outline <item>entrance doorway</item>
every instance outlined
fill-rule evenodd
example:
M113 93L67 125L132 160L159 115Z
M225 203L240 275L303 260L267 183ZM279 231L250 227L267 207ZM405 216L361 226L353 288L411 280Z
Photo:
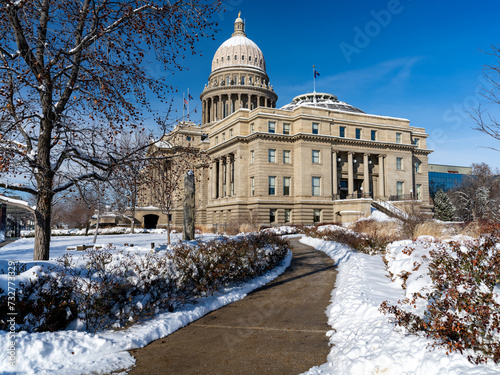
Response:
M147 229L156 229L157 227L159 216L154 214L147 214L149 215L144 215L144 228Z

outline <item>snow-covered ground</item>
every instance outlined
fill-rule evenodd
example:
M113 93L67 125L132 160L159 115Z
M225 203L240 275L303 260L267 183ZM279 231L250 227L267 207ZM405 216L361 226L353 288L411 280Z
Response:
M324 252L337 262L338 272L335 288L332 292L331 303L327 309L328 322L332 329L328 334L332 347L325 364L310 369L306 374L310 375L325 374L359 375L370 374L408 374L431 375L435 374L472 375L500 374L500 368L491 361L486 365L472 365L466 357L456 353L446 354L446 349L442 348L429 349L430 341L422 337L406 334L403 329L390 323L388 316L381 313L378 308L383 301L388 300L394 304L405 297L400 280L391 281L381 257L368 255L352 251L345 245L304 236L300 241ZM395 274L405 270L413 270L415 261L421 261L423 255L428 254L430 238L422 238L414 244L415 250L410 257L401 252L412 241L399 241L388 246L389 265ZM425 287L429 280L422 266L420 272L415 273L407 281L407 289L413 291Z
M155 340L168 335L180 328L216 309L243 298L251 291L273 280L287 268L291 260L290 252L281 265L264 275L243 283L235 284L220 291L216 295L200 299L196 305L187 305L175 312L158 314L155 318L123 330L112 330L100 331L95 334L72 330L39 333L17 332L11 340L7 332L0 330L0 374L62 374L66 375L107 373L131 367L136 361L126 350L142 347ZM37 270L35 263L54 263L56 259L66 253L69 246L91 243L92 237L72 237L53 237L51 244L51 260L47 262L32 262L34 238L21 239L0 249L0 268L4 274L0 274L0 285L6 292L8 277L8 261L26 262L29 269ZM151 243L159 244L166 242L166 233L153 233L151 234L119 235L99 236L97 243L105 245L112 243L117 249L141 252L151 251ZM15 344L15 365L11 367L9 353L11 342ZM17 276L15 282L26 281L31 276L28 270L21 275ZM82 252L73 251L74 255L77 259ZM173 239L178 242L180 235L174 235ZM203 237L210 240L214 235ZM130 244L126 248L125 243Z
M430 341L423 337L407 334L402 328L390 323L389 317L379 311L380 304L387 300L394 304L408 293L424 288L429 282L425 265L432 238L421 237L417 242L399 241L389 245L387 256L389 270L395 275L414 269L415 262L424 263L417 272L413 272L406 282L406 292L401 286L401 280L397 278L391 279L380 256L371 256L355 252L341 244L305 237L300 240L329 255L338 264L338 276L332 294L331 303L326 312L332 330L328 332L332 346L326 363L310 369L306 374L354 374L408 374L420 375L447 374L469 374L476 375L500 374L500 366L494 365L492 361L485 365L473 365L463 356L457 353L446 354L446 349L438 347L429 349ZM103 331L96 334L69 330L52 333L32 333L20 332L15 335L17 367L8 367L8 341L6 332L0 332L0 373L39 374L72 374L108 372L131 367L135 361L126 350L144 346L154 340L169 334L215 309L242 298L250 291L274 279L289 265L290 255L282 266L263 276L244 284L227 288L215 296L202 299L199 304L186 306L178 312L162 314L147 322L119 331ZM150 251L152 241L158 244L165 242L165 233L99 236L98 243L105 244L112 243L122 250L125 243L134 244L129 250L144 252ZM6 265L9 260L32 263L33 239L21 239L0 249L0 264ZM92 237L73 237L54 237L51 250L52 260L66 253L66 247L91 242ZM410 255L402 251L409 244L415 248ZM5 285L7 275L0 275L0 286ZM382 214L375 218L380 221L389 219ZM290 232L290 227L276 231L285 233Z

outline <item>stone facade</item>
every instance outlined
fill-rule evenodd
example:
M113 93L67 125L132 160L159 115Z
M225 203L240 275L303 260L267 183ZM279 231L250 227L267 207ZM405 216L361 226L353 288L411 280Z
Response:
M330 94L315 92L298 96L289 104L276 109L276 97L265 70L265 61L261 51L244 33L244 22L238 17L233 36L218 49L214 57L209 81L200 97L203 110L201 127L191 124L177 127L175 131L184 142L188 139L210 158L210 166L205 166L198 192L197 224L212 225L251 222L257 224L311 224L315 222L342 222L351 221L370 214L372 200L393 200L416 199L428 204L428 154L425 129L411 126L409 120L368 114ZM182 215L174 215L173 222L179 225L182 221Z

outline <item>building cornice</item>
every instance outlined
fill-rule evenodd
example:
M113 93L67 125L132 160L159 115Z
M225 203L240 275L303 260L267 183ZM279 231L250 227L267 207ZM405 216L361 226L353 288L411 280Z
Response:
M293 143L302 140L326 143L339 146L350 146L367 147L379 149L412 151L417 154L430 154L433 150L419 149L415 146L417 145L391 142L375 141L349 138L327 135L319 135L307 133L298 133L290 135L276 133L256 132L246 136L235 136L217 145L207 149L207 154L209 154L217 152L224 148L231 146L239 142L248 143L260 139L272 140Z

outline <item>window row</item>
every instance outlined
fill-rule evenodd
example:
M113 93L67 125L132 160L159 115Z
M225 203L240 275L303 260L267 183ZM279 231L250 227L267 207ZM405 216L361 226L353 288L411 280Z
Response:
M312 176L311 181L311 196L320 196L321 192L321 177ZM274 196L278 195L278 190L277 183L278 179L277 176L268 176L268 195ZM291 191L291 177L283 177L282 182L282 196L290 196L292 192ZM250 177L250 195L255 197L255 177Z
M277 149L268 149L268 163L277 163ZM291 164L291 150L282 150L282 160L283 164ZM321 153L320 150L312 150L312 157L311 159L313 164L319 164L321 161L320 157ZM250 162L252 165L255 161L255 151L251 149L250 154Z
M252 61L252 56L248 56L248 61L250 62L254 61L256 63L260 63L261 66L263 62L261 58L259 62L259 59L254 57ZM226 61L230 62L231 61L231 57L229 54L226 59ZM246 58L245 55L241 55L241 61L245 61ZM237 61L238 59L238 55L234 55L234 59L232 60ZM221 57L221 62L222 64L225 60L224 57ZM217 65L219 63L219 59L217 59L216 61Z
M269 212L269 222L272 223L277 223L278 221L278 209L270 209ZM313 209L313 216L312 218L314 223L318 223L321 222L322 218L322 210L320 209ZM291 223L292 221L292 209L284 209L284 223Z
M355 128L355 139L368 139L372 141L378 141L377 130L365 130L361 128ZM282 131L278 131L276 121L268 121L268 132L273 134L279 132L283 134L289 135L291 127L290 128L290 123L283 123ZM347 126L339 126L338 135L339 137L343 138L347 137ZM319 134L319 123L313 122L311 126L311 134ZM403 143L403 133L396 131L394 141L397 143ZM420 138L412 138L412 144L418 147L420 146ZM251 125L251 132L253 133L255 131L254 122ZM367 132L365 137L364 131Z

